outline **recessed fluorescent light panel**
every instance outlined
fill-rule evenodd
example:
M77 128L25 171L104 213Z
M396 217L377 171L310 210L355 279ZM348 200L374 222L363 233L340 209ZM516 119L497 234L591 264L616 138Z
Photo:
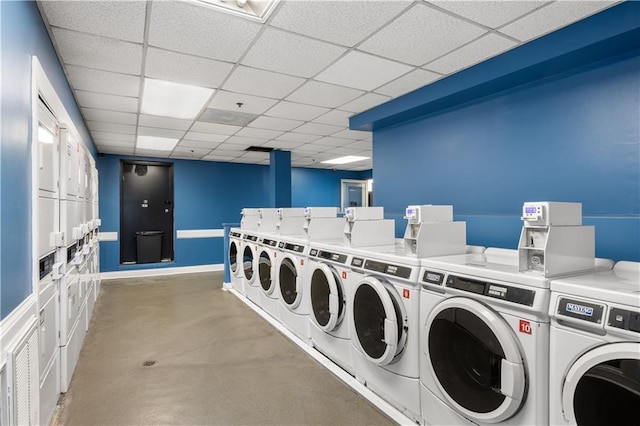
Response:
M204 105L213 94L214 90L195 86L166 81L145 78L142 99L141 112L144 114L176 118L181 119L195 119L197 115Z
M280 0L191 0L192 2L219 10L219 11L251 20L261 22L265 22Z
M139 135L137 141L136 148L141 149L154 150L159 151L168 152L172 151L177 144L180 139L167 138L151 136L145 136Z
M337 158L330 160L322 161L322 163L340 165L369 159L371 157L355 156L344 156L342 157Z

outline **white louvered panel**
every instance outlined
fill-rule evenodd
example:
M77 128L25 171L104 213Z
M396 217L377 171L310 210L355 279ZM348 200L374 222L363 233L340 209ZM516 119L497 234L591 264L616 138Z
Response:
M15 348L10 354L10 364L12 378L11 383L12 389L9 390L11 405L11 410L14 414L10 420L10 424L23 425L35 425L39 423L39 371L38 334L35 320L22 341Z

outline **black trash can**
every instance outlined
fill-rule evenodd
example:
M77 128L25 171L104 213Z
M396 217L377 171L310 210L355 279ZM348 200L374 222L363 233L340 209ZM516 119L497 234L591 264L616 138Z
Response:
M136 232L137 254L137 263L157 263L161 261L161 248L163 231L143 231L139 232Z

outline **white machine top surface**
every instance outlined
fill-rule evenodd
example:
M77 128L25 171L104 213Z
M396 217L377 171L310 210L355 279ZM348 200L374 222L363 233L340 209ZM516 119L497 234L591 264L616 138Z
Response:
M635 307L640 307L640 263L621 261L616 264L612 270L602 271L584 275L569 277L553 280L551 283L551 291L556 292L589 298L597 299L604 302L610 302L622 304Z
M385 261L395 263L399 263L410 266L419 266L423 263L421 259L411 256L405 254L403 239L396 239L395 244L393 245L378 246L355 248L348 249L355 256L375 260Z

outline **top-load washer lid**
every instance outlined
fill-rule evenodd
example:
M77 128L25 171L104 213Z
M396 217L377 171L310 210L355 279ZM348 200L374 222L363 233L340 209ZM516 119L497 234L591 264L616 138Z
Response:
M254 267L254 256L253 249L251 245L248 244L244 246L243 253L243 270L244 276L249 282L253 282L255 278Z
M622 342L603 345L590 351L580 357L573 365L566 376L562 392L563 414L570 424L587 425L624 425L637 424L640 418L640 342Z
M477 422L496 423L507 419L517 413L524 401L526 388L526 373L515 335L501 316L483 303L464 297L454 297L445 300L432 311L426 322L423 337L423 351L428 357L430 369L440 389L450 405L466 417Z
M231 240L229 244L229 251L228 255L230 268L234 276L241 277L242 275L240 274L241 270L238 266L238 258L237 260L238 254L239 244L237 241Z
M335 269L329 265L320 263L316 267L312 273L310 283L310 296L312 311L312 319L323 331L330 332L336 329L341 323L344 317L346 306L346 295L342 281Z
M387 365L404 350L407 338L407 317L404 305L394 288L383 279L372 276L366 276L358 282L355 288L353 303L353 342L360 351L369 361L378 365Z

